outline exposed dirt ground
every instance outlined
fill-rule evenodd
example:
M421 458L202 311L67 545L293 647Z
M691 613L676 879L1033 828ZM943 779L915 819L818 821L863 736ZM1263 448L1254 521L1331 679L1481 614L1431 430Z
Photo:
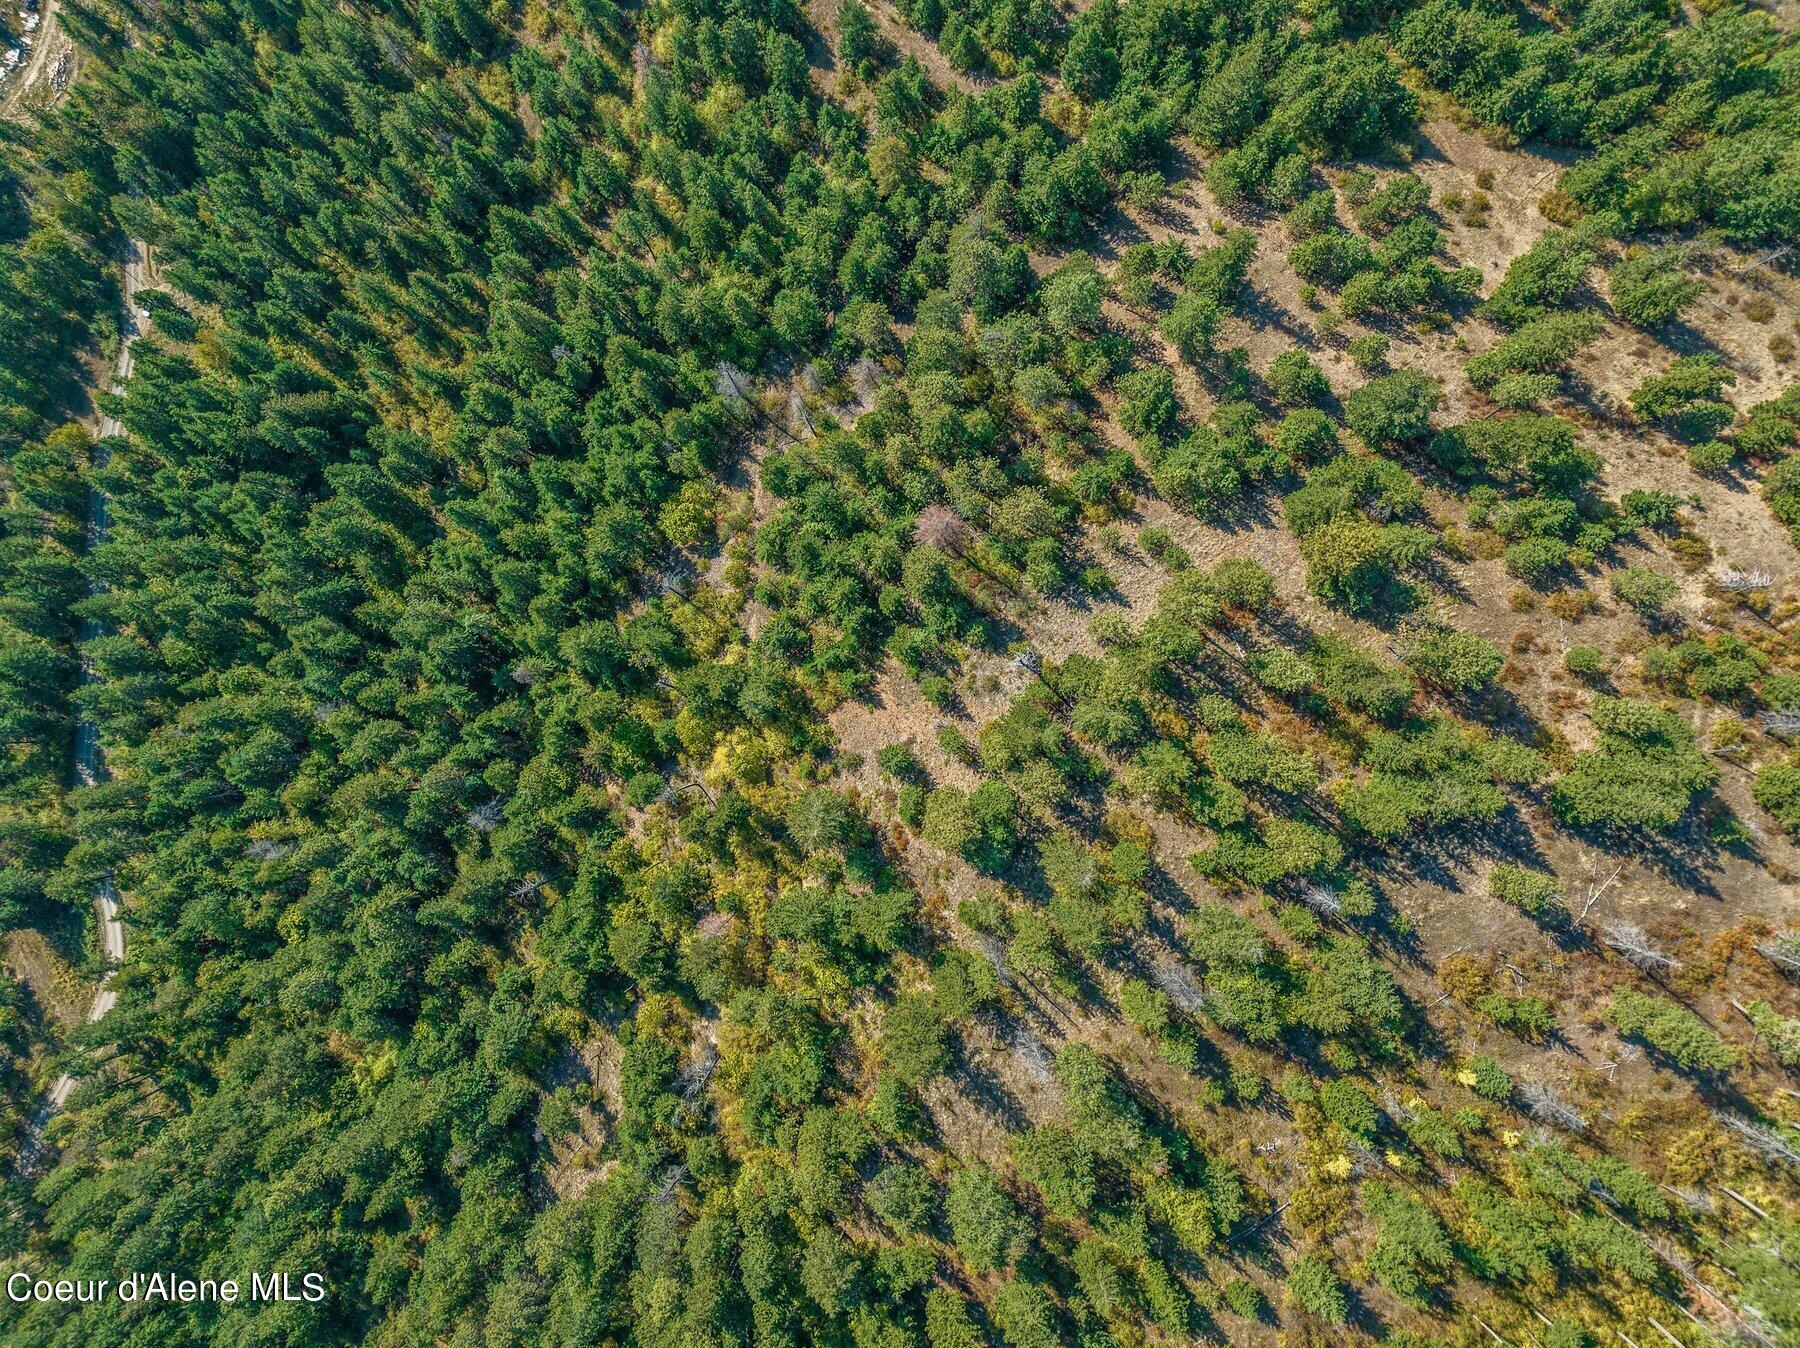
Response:
M40 103L60 97L75 76L81 57L58 21L56 0L44 0L39 12L40 22L31 37L28 53L20 65L0 82L0 116L15 116Z

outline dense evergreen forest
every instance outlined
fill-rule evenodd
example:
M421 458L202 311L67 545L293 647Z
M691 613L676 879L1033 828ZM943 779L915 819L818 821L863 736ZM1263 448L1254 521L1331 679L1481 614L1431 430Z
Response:
M1364 0L645 0L72 0L56 16L82 52L79 79L0 126L0 1088L0 1268L50 1276L324 1274L322 1303L0 1305L0 1339L14 1345L1047 1345L1800 1343L1800 565L1799 48L1791 18L1728 1ZM130 936L115 1009L89 1027L54 1006L102 971L91 899L111 876ZM155 261L130 383L102 391L122 330L119 261L135 239ZM97 723L108 773L69 786L81 718ZM87 545L89 491L111 499L111 534ZM81 1080L54 1118L39 1101L63 1068Z

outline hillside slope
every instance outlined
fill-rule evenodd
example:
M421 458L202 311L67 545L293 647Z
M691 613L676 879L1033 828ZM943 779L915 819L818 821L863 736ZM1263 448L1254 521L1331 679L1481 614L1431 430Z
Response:
M1135 4L680 0L380 6L216 1L175 11L102 3L63 10L82 78L9 138L0 222L0 672L8 753L0 779L1 1117L15 1143L61 1067L80 1075L34 1169L8 1181L4 1269L46 1277L323 1275L321 1302L0 1304L0 1338L21 1344L959 1344L1795 1342L1800 974L1800 430L1796 44L1762 10L1592 3L1518 19L1497 6ZM117 349L117 256L128 238L155 250L147 329L97 447L83 406ZM56 1012L106 961L87 900L113 875L131 938L104 1028ZM77 725L93 724L112 775L66 788ZM114 502L111 535L81 546L88 489Z

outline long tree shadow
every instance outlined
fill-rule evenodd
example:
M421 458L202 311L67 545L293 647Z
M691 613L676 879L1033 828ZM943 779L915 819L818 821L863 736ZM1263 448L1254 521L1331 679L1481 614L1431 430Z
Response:
M1030 1116L1019 1098L996 1072L964 1052L959 1059L958 1069L952 1077L964 1098L983 1113L1002 1122L1009 1132L1021 1132L1031 1126ZM1003 1042L996 1029L996 1041Z
M1564 823L1562 828L1570 836L1608 855L1625 854L1661 875L1669 883L1689 893L1715 899L1723 898L1712 876L1718 869L1718 848L1708 835L1701 817L1700 801L1695 802L1674 829L1664 832Z

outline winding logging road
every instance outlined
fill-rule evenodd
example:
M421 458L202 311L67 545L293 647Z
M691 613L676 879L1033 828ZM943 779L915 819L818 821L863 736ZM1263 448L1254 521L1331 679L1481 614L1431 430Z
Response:
M132 239L124 267L120 349L113 368L108 391L121 394L133 367L132 346L149 316L136 302L138 292L149 283L148 247ZM93 898L101 919L100 942L108 967L102 975L86 1017L88 1024L101 1020L115 1005L118 995L110 985L114 969L125 960L126 946L118 895L110 875L100 881ZM43 1128L66 1102L78 1079L66 1071L55 1081L29 1125L18 1152L20 1171L30 1172L40 1159ZM104 777L105 769L95 722L84 713L77 724L71 767L71 787L91 786ZM99 486L90 484L86 522L86 548L90 552L105 540L109 527L108 500ZM98 419L94 465L106 466L108 438L122 434L122 425L114 415L103 413ZM102 633L98 619L89 616L82 621L79 638L84 647ZM94 671L84 657L80 675L83 685L94 680Z

